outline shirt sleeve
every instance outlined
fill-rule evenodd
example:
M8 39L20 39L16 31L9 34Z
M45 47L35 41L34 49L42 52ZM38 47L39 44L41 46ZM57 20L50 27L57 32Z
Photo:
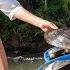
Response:
M0 10L6 15L11 19L9 20L14 20L15 18L14 19L14 14L21 9L22 9L22 7L18 1L16 0L0 0Z

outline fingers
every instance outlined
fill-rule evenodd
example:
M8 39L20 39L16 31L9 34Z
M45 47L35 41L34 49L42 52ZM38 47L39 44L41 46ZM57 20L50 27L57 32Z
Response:
M58 27L53 23L49 22L45 22L41 24L41 28L45 33L47 30L54 29L58 29Z
M50 22L50 23L47 25L53 29L58 29L58 27L54 24Z

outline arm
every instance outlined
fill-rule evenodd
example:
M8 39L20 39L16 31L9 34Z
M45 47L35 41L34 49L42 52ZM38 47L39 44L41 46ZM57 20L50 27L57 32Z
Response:
M48 28L48 26L52 28L53 29L57 29L58 27L54 24L46 20L41 19L41 18L36 16L32 14L28 11L26 9L22 8L22 9L14 14L14 17L18 19L29 23L40 28L44 31L46 31Z
M0 70L9 70L8 67L8 65L6 56L3 44L2 43L2 42L0 38Z

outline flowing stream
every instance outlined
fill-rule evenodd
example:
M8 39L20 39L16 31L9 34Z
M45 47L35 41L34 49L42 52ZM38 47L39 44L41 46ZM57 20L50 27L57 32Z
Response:
M9 66L9 70L37 70L38 67L44 63L44 61L42 57L29 57L31 58L27 57L25 58L21 56L17 57L14 58L8 57Z

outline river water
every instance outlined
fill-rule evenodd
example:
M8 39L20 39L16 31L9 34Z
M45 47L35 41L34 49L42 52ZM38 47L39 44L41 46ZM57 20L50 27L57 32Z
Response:
M43 58L39 57L24 58L22 59L21 55L20 57L15 58L11 59L13 58L9 58L8 63L9 61L9 70L37 70L38 67L44 63L44 62Z

